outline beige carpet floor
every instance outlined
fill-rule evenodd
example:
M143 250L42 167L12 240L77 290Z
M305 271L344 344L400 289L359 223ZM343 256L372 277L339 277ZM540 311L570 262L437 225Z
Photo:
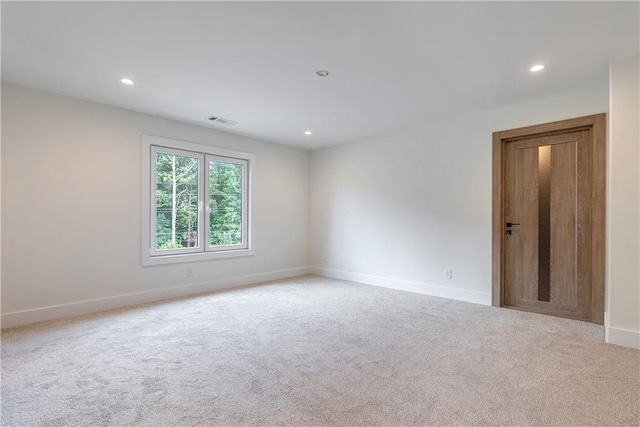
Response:
M603 343L603 328L592 324L390 290L312 276L306 276L257 286L5 330L2 334L2 426L124 426L287 425L291 426L350 425L638 425L640 421L640 351Z

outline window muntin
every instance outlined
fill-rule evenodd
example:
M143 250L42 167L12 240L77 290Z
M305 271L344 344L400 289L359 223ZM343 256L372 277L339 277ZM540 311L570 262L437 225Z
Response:
M145 135L143 139L143 192L147 195L143 209L143 265L150 265L249 255L253 255L250 228L250 180L254 157L250 154Z

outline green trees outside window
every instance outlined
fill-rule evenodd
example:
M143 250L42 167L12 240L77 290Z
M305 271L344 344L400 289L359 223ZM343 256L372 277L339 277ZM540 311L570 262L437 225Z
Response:
M242 165L215 161L209 161L209 182L210 194L209 203L210 213L209 217L210 245L234 245L242 243Z
M196 247L198 243L198 158L162 153L158 152L156 158L156 249L174 249L186 247Z
M164 250L199 247L198 230L199 172L199 158L173 154L156 152L156 249ZM243 165L211 159L208 163L209 193L208 201L209 207L209 245L214 246L238 245L243 243Z

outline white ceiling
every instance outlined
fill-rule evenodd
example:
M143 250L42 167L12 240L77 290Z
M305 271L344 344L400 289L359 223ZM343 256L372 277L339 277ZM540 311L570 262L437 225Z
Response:
M66 2L2 2L2 81L165 117L274 142L311 149L358 140L431 121L514 103L606 79L609 61L639 53L639 2L406 2ZM207 118L213 115L240 122L234 127L210 123ZM527 69L536 62L546 62L547 68L537 75ZM123 86L118 79L125 76L135 80L135 86ZM320 68L331 71L326 79L315 75Z

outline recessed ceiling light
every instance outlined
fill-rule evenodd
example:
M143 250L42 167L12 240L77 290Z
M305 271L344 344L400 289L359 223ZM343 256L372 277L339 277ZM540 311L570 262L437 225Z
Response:
M537 64L533 66L530 69L531 72L536 72L540 71L545 68L545 65L541 64Z
M306 135L310 135L313 133L310 131L305 131L304 134Z
M316 72L317 75L321 77L327 77L329 74L330 73L326 70L320 70Z
M134 83L131 79L127 78L122 78L121 77L120 82L127 85L133 85Z

